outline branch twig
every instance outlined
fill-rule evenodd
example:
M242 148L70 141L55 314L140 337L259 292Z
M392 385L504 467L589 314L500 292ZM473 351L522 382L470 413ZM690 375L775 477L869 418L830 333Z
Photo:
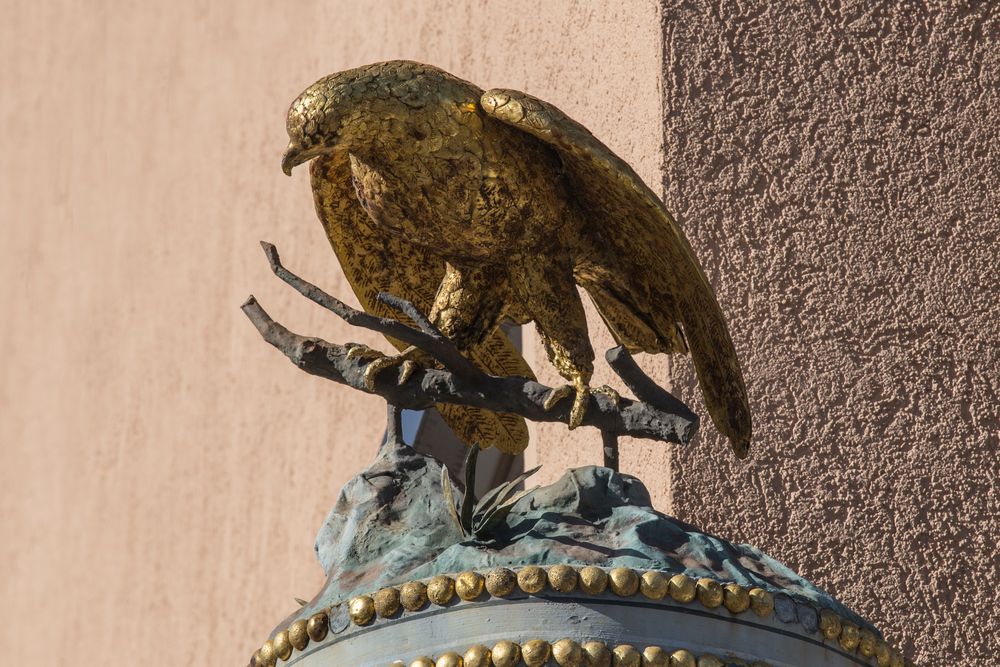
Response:
M694 413L680 400L658 385L640 368L623 344L607 351L605 357L611 367L637 398L667 412L674 413L697 425L700 418Z
M277 249L273 244L262 241L261 244L273 272L302 295L338 316L349 324L378 332L422 349L458 375L473 375L478 372L474 365L467 359L411 304L391 295L380 293L377 298L387 305L411 317L423 331L411 327L395 319L379 317L354 309L288 270L281 262Z

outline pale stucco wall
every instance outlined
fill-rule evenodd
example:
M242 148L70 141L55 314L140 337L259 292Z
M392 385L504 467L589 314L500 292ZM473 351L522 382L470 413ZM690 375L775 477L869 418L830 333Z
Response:
M291 327L328 338L376 343L376 339L342 326L279 284L266 268L257 240L275 241L288 264L343 297L349 293L313 213L305 171L289 180L280 173L285 109L297 93L323 74L378 60L402 57L430 62L484 85L519 87L551 99L597 128L655 182L659 160L660 125L658 9L654 2L467 3L285 2L74 3L6 2L0 29L0 105L3 139L0 161L0 335L4 369L0 377L0 566L0 665L243 664L279 619L294 607L293 596L310 598L322 581L311 542L341 485L374 454L383 426L382 403L302 374L260 339L238 309L251 290L271 313Z
M747 463L736 463L707 422L699 439L685 450L623 442L622 467L647 481L658 507L727 537L754 542L838 594L925 663L974 664L998 653L990 582L996 583L998 386L997 257L999 251L997 17L954 3L893 5L867 2L792 10L783 3L682 3L628 2L212 3L128 7L123 3L7 3L0 33L3 150L0 154L0 343L5 367L0 379L0 565L0 642L3 664L240 664L298 597L310 597L321 582L311 540L343 482L372 455L382 428L381 403L304 375L261 341L237 308L250 290L288 326L334 340L378 341L346 328L283 289L266 269L256 241L276 241L289 265L340 295L349 294L313 215L304 172L289 181L278 170L286 105L304 86L325 73L376 60L403 56L434 63L480 84L520 87L559 104L630 161L679 216L721 298L744 362L757 425L757 451ZM530 454L545 465L539 481L552 480L565 466L601 460L596 434L544 426ZM643 358L644 366L697 406L687 361ZM594 319L596 350L612 345ZM542 380L556 381L536 350ZM596 382L612 379L600 364Z

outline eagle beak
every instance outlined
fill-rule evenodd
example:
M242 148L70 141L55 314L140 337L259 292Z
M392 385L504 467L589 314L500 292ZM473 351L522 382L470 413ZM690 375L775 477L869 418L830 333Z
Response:
M290 143L286 151L283 156L281 165L283 171L287 176L291 176L293 168L302 162L300 149L296 146Z

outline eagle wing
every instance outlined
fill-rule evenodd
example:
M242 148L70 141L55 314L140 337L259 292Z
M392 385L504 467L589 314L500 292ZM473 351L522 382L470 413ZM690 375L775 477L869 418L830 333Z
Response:
M558 151L579 210L600 236L600 247L611 250L590 267L577 268L577 279L589 292L616 339L630 348L650 352L690 351L707 408L716 427L728 437L737 456L745 456L751 439L751 419L742 372L727 327L713 291L680 227L657 197L630 167L584 127L553 106L520 91L496 89L483 93L480 106L489 115L536 137Z
M408 300L424 313L429 313L445 271L444 264L406 246L403 241L385 232L374 224L357 200L346 157L341 161L328 156L313 160L310 171L316 209L332 247L353 290L366 312L387 317L401 317L375 298L382 290ZM464 443L495 447L508 454L519 454L528 445L528 431L524 419L520 416L453 404L437 404L437 408L448 425ZM521 355L501 329L497 329L481 343L467 351L467 356L483 371L496 376L519 376L534 379L533 373ZM397 349L404 350L407 344L388 338Z

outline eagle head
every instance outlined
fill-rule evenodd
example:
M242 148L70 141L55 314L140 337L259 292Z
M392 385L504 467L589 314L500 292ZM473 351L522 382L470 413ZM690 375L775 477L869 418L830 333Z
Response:
M341 143L346 123L345 112L354 107L349 98L350 86L338 85L340 76L336 75L316 82L299 95L292 104L288 112L286 126L289 142L282 159L282 169L289 177L294 167L333 150Z
M434 83L446 75L436 68L407 61L389 61L345 71L325 77L310 86L295 99L288 112L286 124L290 142L282 160L282 170L289 175L295 166L338 149L344 150L372 142L385 131L388 122L402 123L414 110L424 107L435 93Z

